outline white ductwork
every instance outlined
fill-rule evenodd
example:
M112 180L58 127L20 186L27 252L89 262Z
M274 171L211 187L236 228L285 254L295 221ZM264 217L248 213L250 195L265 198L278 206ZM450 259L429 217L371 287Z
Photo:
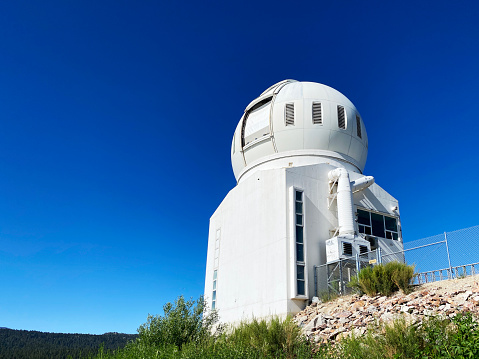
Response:
M375 180L373 176L365 176L351 182L352 192L355 193L365 189L366 188L372 185L375 181Z
M344 168L336 168L328 173L329 180L333 182L337 181L337 191L335 195L337 202L338 221L339 233L338 235L326 241L326 253L327 263L331 263L341 259L349 258L367 253L371 250L370 243L355 234L354 222L355 214L353 208L353 192L357 192L365 189L374 183L374 178L370 176L364 176L352 182L350 180L348 171ZM330 186L330 193L333 187L334 186ZM367 261L368 257L362 259Z
M338 227L339 225L339 235L354 235L355 232L354 227L353 200L351 186L348 171L344 168L337 168L328 173L328 178L332 181L338 180L337 193Z
M370 176L364 176L352 182L350 182L348 171L344 168L337 168L328 173L329 180L333 181L338 180L337 193L337 203L338 219L339 235L355 235L354 222L353 199L352 193L360 191L370 186L374 183L374 177Z

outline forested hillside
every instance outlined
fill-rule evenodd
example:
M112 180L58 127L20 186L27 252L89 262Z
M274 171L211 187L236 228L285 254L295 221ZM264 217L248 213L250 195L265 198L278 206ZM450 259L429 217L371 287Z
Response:
M135 339L138 335L117 333L108 333L101 335L49 333L34 331L3 329L0 329L0 359L65 359L70 357L74 359L87 357L98 353L98 348L103 344L105 349L112 349L123 348L127 342Z

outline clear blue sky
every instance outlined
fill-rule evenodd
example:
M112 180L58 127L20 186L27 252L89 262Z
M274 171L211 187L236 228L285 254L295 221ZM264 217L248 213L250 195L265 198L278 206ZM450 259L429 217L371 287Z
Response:
M477 179L479 175L478 145L479 51L479 3L472 1L329 1L289 2L127 1L10 1L0 2L0 327L59 332L101 333L111 331L134 333L149 313L161 313L163 304L181 295L198 297L203 290L209 217L235 183L230 162L230 146L233 132L246 105L270 85L287 78L324 83L344 93L360 110L369 135L369 155L365 173L399 200L405 241L479 224Z

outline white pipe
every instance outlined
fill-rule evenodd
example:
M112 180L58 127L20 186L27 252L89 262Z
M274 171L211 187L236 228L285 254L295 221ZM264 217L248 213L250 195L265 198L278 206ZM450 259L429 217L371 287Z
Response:
M339 229L339 235L354 235L354 225L353 200L351 186L348 171L344 168L337 168L328 173L329 179L333 181L338 179L337 198L338 221Z
M353 193L361 191L372 185L375 181L374 177L372 176L365 176L351 182L352 190Z

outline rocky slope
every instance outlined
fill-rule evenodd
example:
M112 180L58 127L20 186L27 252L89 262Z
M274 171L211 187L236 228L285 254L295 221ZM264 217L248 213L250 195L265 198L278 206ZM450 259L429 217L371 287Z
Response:
M417 288L409 294L398 293L390 297L379 296L371 297L365 295L361 296L356 295L341 297L333 301L325 303L314 303L301 312L294 316L294 320L302 329L303 333L318 343L329 342L337 340L344 336L353 334L360 335L365 333L369 324L378 323L387 323L402 316L408 323L420 323L425 317L438 315L452 317L462 311L468 311L479 313L479 275L462 279L457 279L425 284Z

